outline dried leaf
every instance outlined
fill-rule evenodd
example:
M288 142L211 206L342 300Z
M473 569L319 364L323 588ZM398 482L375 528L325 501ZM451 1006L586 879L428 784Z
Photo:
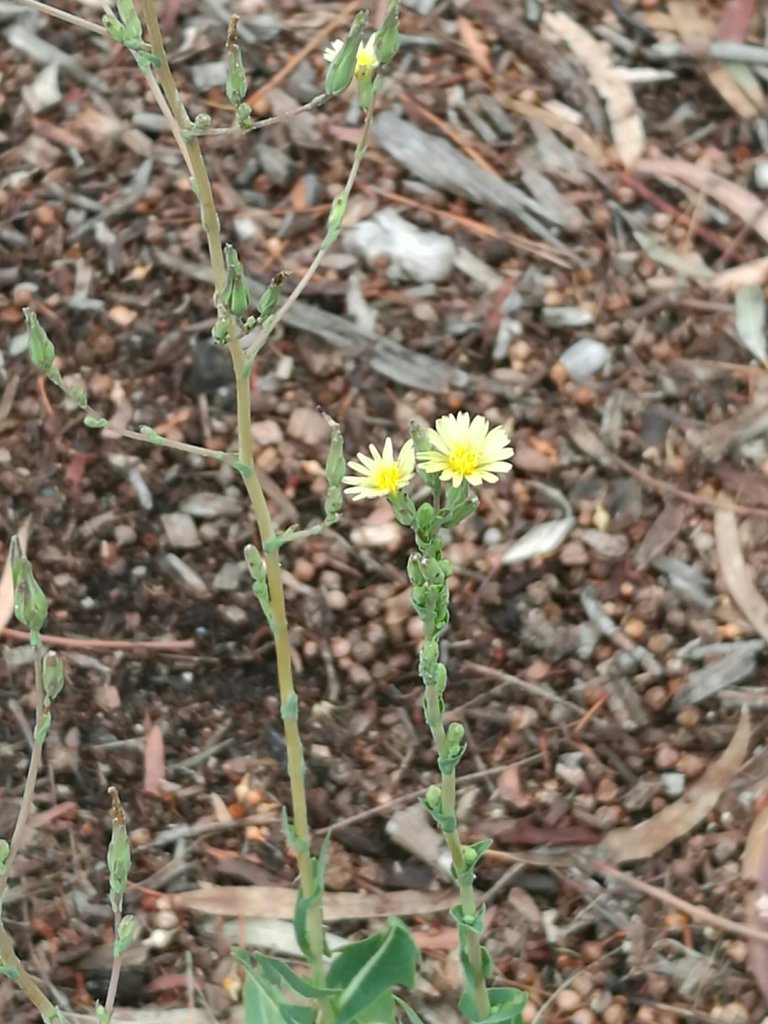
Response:
M296 891L286 887L262 886L208 886L200 889L174 894L169 897L171 907L175 909L194 910L215 915L292 920L295 911ZM455 894L451 892L430 893L417 890L401 890L381 893L325 892L323 898L324 918L329 921L423 914L442 913L455 903Z
M524 561L536 557L546 557L557 551L572 531L576 521L575 516L567 516L560 519L537 524L528 531L505 551L501 559L501 564L506 565Z
M703 165L689 163L683 159L675 158L656 157L651 159L640 160L635 167L636 174L680 181L700 191L729 210L768 242L768 213L762 200L741 186L713 172Z
M706 70L707 78L712 86L739 117L750 119L759 115L761 105L759 83L751 71L741 64L715 65ZM669 0L668 10L682 41L700 46L703 39L709 42L716 37L716 23L704 15L701 6L692 0ZM755 107L755 90L757 90L758 104Z
M719 567L728 593L758 634L768 641L768 604L755 586L750 570L745 561L738 537L738 523L734 513L727 509L718 509L714 517L714 533Z
M159 725L155 723L149 729L146 734L144 757L144 782L143 787L145 792L158 797L162 795L162 783L165 777L164 741L162 731Z
M493 71L489 55L489 47L481 37L477 27L467 18L459 16L456 22L459 37L474 61L484 74L491 76Z
M645 536L638 547L634 555L635 565L641 570L645 570L658 555L665 551L678 534L683 526L688 522L688 508L683 502L672 501L667 503L660 514L653 519Z
M764 285L768 278L768 257L762 257L739 265L720 272L708 281L709 287L728 293L734 293L743 287Z
M690 786L681 798L668 805L650 818L634 826L615 829L606 835L601 844L602 851L609 861L620 864L646 859L653 856L665 847L693 830L716 805L723 791L730 785L742 766L748 751L751 732L749 714L745 708L730 743L719 759L710 765L701 777Z
M768 807L765 807L754 819L747 835L742 862L741 876L744 881L745 918L746 923L754 927L765 927L765 922L758 910L758 900L768 894ZM768 1002L768 943L749 938L748 943L748 962L749 968L766 1002Z
M751 285L738 290L734 298L734 321L737 336L747 350L756 358L765 364L768 353L768 338L766 334L766 301L761 287L757 285Z
M631 168L643 153L645 142L645 132L631 87L613 65L606 50L589 32L563 11L544 13L542 20L543 26L565 43L584 65L593 86L604 101L613 139L621 162L627 168Z
M713 272L706 264L698 252L692 251L685 253L678 252L665 246L650 234L632 226L634 238L647 255L658 264L672 270L680 276L693 278L706 279L713 276Z

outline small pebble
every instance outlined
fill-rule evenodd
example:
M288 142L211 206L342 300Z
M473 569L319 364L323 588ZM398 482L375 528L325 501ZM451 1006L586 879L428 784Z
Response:
M583 381L597 373L606 366L610 357L610 351L605 344L593 338L582 338L569 347L562 353L558 362L572 381Z
M685 790L686 782L686 776L679 772L673 772L665 771L660 773L660 777L664 794L671 799L676 799L682 795Z
M169 547L178 550L189 550L197 548L200 544L200 540L197 527L191 515L181 512L161 514L160 519Z

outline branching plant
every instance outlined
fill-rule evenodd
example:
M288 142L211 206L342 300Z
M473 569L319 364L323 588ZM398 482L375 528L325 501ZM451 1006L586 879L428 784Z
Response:
M259 952L240 950L245 1024L390 1024L398 1019L420 1024L416 1011L393 990L412 991L419 953L406 925L391 919L386 928L329 956L323 917L324 872L329 838L313 853L308 816L304 759L279 549L336 523L341 515L343 485L354 500L385 498L399 521L413 532L416 551L407 562L413 605L425 630L418 667L424 686L424 717L434 743L440 782L427 790L425 804L446 840L459 897L454 911L464 985L458 1010L476 1024L520 1024L525 995L513 988L487 985L493 969L483 944L483 909L474 892L475 868L489 842L462 844L456 816L456 770L465 750L461 724L445 724L446 670L439 643L449 621L449 562L443 555L445 532L473 513L478 502L470 489L509 470L512 453L505 430L469 413L441 417L430 431L415 428L396 456L391 439L356 456L347 473L341 431L329 417L330 443L326 466L327 490L322 522L277 532L255 467L251 425L251 372L260 351L307 285L340 233L348 202L369 141L376 96L385 70L398 51L399 0L390 0L382 25L366 38L366 14L357 14L345 39L334 42L323 54L328 63L324 92L301 109L312 109L355 85L363 122L347 180L332 202L324 235L314 258L292 290L282 298L287 273L279 272L253 304L238 252L224 241L201 145L204 136L226 132L249 133L270 122L256 122L246 99L246 77L233 16L226 43L226 94L233 108L232 125L218 128L206 113L190 119L170 66L154 0L117 0L117 8L104 14L103 30L130 52L167 121L183 159L198 203L211 266L215 320L211 342L228 349L236 391L237 447L224 453L166 438L149 425L116 431L124 438L229 463L243 479L260 540L245 547L244 556L255 595L274 638L280 710L285 735L291 806L284 814L285 839L295 854L299 887L294 918L295 936L308 965L305 972ZM64 683L62 660L53 652L43 653L40 631L48 609L29 562L15 543L11 552L17 618L27 626L35 654L36 723L32 753L17 824L10 841L0 843L0 898L8 881L29 814L53 701ZM112 836L107 857L114 924L114 964L104 1004L95 1008L99 1024L112 1020L122 958L133 934L134 920L122 912L131 860L125 818L117 791L112 788ZM84 383L64 382L53 344L33 309L25 309L31 362L81 410L86 427L116 432L89 402ZM1 968L16 981L46 1021L66 1019L19 962L7 932L0 921ZM34 7L59 13L37 0Z

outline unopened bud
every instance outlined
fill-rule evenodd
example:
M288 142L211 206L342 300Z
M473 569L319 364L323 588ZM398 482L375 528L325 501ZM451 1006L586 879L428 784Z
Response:
M346 90L352 81L356 71L358 50L367 19L367 13L361 11L355 16L349 33L327 69L325 81L325 92L330 95L338 95Z
M51 370L56 355L54 346L44 329L39 323L37 314L28 307L23 310L28 332L28 346L30 358L35 367L46 374Z

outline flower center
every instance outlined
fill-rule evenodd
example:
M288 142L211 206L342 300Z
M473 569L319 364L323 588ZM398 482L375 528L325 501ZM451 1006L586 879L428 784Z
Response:
M450 469L454 472L466 476L476 471L481 461L481 453L475 446L464 443L460 443L455 445L447 456L447 462Z
M385 463L378 465L370 471L370 480L373 487L392 494L396 493L401 476L400 469L396 463Z

